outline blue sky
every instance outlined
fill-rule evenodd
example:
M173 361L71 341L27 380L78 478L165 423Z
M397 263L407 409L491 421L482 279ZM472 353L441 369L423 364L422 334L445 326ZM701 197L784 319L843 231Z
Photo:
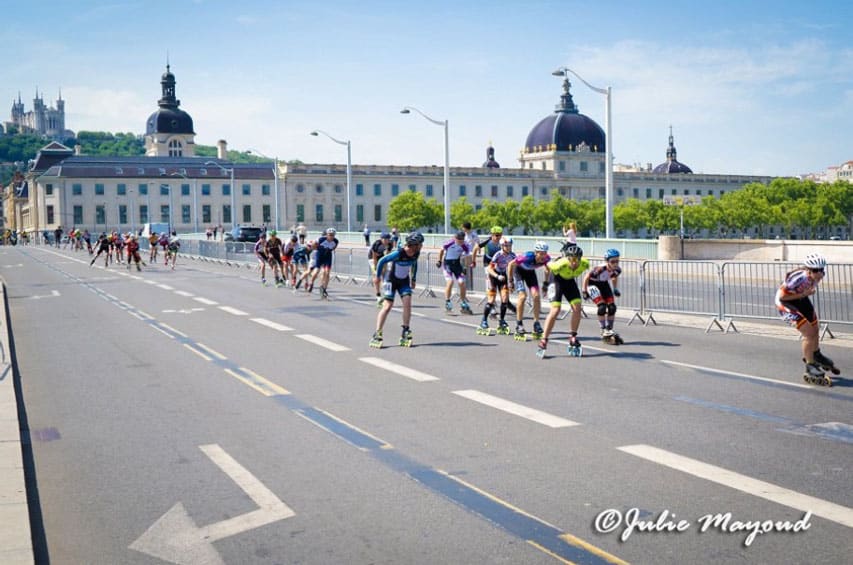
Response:
M657 1L444 1L416 2L341 1L201 1L21 2L5 12L0 41L5 78L0 89L0 117L4 122L19 91L29 111L36 86L52 106L61 87L67 110L66 126L71 129L142 133L160 95L160 80L168 53L182 108L193 116L198 143L211 145L224 138L232 149L253 149L268 156L322 163L344 163L345 148L308 132L320 128L339 139L351 139L354 164L443 165L443 130L415 114L400 115L402 106L413 105L437 120L449 119L451 166L480 166L490 140L503 167L514 167L531 127L552 112L561 92L561 80L550 73L567 65L595 86L613 88L613 150L616 163L663 163L671 124L679 159L698 173L790 175L820 171L853 159L853 8L842 1L728 1L684 3ZM572 95L580 110L604 127L604 98L573 79Z

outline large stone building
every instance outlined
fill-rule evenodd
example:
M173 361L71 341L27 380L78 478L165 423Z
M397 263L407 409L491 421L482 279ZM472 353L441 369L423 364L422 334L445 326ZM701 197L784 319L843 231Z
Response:
M11 112L11 120L3 124L7 133L13 128L19 133L32 133L58 140L74 136L74 132L65 129L65 102L61 97L61 91L54 107L46 105L43 99L37 91L33 100L33 110L26 111L19 92L17 101L13 101Z
M343 164L236 164L227 160L225 142L220 140L218 159L194 156L193 118L179 107L175 89L175 78L168 67L161 80L162 96L146 124L145 157L86 157L54 142L41 150L22 180L29 189L25 194L7 187L4 206L7 228L32 231L74 226L95 231L137 229L147 222L168 222L181 232L202 231L207 225L255 224L286 228L302 222L310 229L369 225L375 229L386 225L390 201L403 191L420 191L427 197L443 201L443 167L426 166L353 165L351 193L347 194L347 167ZM572 199L604 198L605 134L595 121L580 113L572 100L569 81L564 79L562 96L554 111L531 128L516 168L500 168L490 145L485 163L479 167L451 167L448 199L452 202L463 196L477 208L490 200L521 199L528 195L537 200L548 199L553 191ZM771 177L695 174L675 159L674 142L671 133L666 163L654 169L615 168L614 177L614 202L629 198L662 200L675 196L720 196L751 182L769 182Z

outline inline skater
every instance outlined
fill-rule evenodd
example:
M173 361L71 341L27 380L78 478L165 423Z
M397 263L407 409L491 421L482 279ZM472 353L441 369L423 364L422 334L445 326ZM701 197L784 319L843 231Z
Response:
M603 263L593 268L584 276L582 288L584 299L592 299L593 303L597 305L597 313L601 331L601 337L603 341L612 345L620 345L625 342L613 329L616 309L615 298L621 296L617 283L621 270L619 265L620 259L620 254L618 250L612 248L605 250Z
M543 241L535 241L534 250L519 256L509 264L508 279L513 281L518 294L516 315L517 321L515 332L515 339L519 341L527 341L527 335L523 325L523 315L527 294L525 285L533 298L533 309L534 327L531 336L535 339L542 338L542 327L539 320L540 316L541 302L539 284L536 269L543 268L551 259L548 253L549 245ZM549 275L546 270L546 282Z
M312 276L308 289L308 293L312 292L314 283L317 277L317 272L321 273L320 279L321 299L328 299L327 287L328 287L335 249L339 246L339 241L336 237L336 230L333 228L328 228L324 233L325 237L320 238L316 243L316 270Z
M509 265L516 257L512 250L513 241L511 237L501 237L500 242L500 249L492 255L486 269L487 281L487 302L484 308L483 317L477 333L483 335L489 335L491 331L488 325L488 316L494 311L496 294L500 293L501 298L500 315L498 324L497 333L503 335L509 335L510 331L505 318L507 310L511 303L509 296L509 288L508 269Z
M295 252L297 239L296 235L291 235L290 239L283 245L282 259L284 272L282 277L286 285L288 282L292 285L295 278L295 266L293 262L293 256Z
M127 270L131 270L131 262L135 263L137 271L141 271L141 258L139 250L140 248L138 238L135 234L129 236L126 244L127 260Z
M402 332L399 344L404 347L412 346L412 333L410 329L412 292L416 285L417 262L424 239L420 233L415 232L408 235L403 246L385 255L379 260L374 278L375 285L384 280L382 284L384 305L377 315L376 329L370 342L370 347L381 348L383 339L382 333L385 321L394 304L395 293L400 295L403 308L402 315Z
M171 235L168 240L167 249L166 261L164 262L168 265L170 258L172 266L170 270L175 270L177 255L181 244L175 230L172 230Z
M159 239L156 233L152 231L148 238L149 246L150 250L149 259L149 263L153 265L156 261L158 248L158 241Z
M540 358L544 357L550 335L560 312L563 298L567 300L572 310L571 314L568 351L571 356L582 356L581 345L577 338L578 329L581 318L582 299L576 278L590 267L589 261L583 258L583 252L581 248L568 240L561 248L562 257L549 262L546 267L551 274L552 282L546 293L551 308L545 322L543 335L538 347L537 354Z
M111 247L111 243L109 238L105 232L102 232L96 243L97 252L90 262L90 267L94 264L98 257L103 253L105 254L105 258L104 267L107 268L108 266Z
M262 285L266 286L266 277L265 279L266 268L268 261L268 256L266 250L266 233L262 232L254 246L254 253L260 265L260 273Z
M164 261L164 266L168 266L168 256L169 236L167 232L162 232L159 237L158 242L161 248Z
M266 254L274 276L276 286L279 287L284 284L282 254L282 242L277 236L276 230L271 230L265 244Z
M480 239L478 234L472 228L472 223L467 221L462 224L462 230L465 234L465 243L471 251L471 255L467 257L463 257L463 264L465 267L467 290L473 291L473 276L476 265L478 252L480 244Z
M383 232L377 240L373 242L368 253L368 262L371 275L374 279L375 294L377 301L377 307L380 308L384 305L384 298L381 293L380 284L377 274L377 265L379 261L383 256L392 251L391 246L391 234L387 232Z
M817 291L817 286L824 278L827 261L821 254L816 253L805 256L803 267L787 273L775 296L775 304L783 320L798 330L802 336L801 346L806 371L803 377L806 382L826 386L832 386L832 381L823 371L828 370L836 374L840 373L832 361L821 353L819 347L819 322L817 314L809 297Z
M294 248L292 264L292 274L291 285L295 291L297 288L297 279L301 279L301 274L308 270L308 263L309 249L303 244L298 243L298 238L295 234L291 234L291 243L293 244Z
M464 231L460 231L455 234L454 238L447 241L440 250L437 267L442 268L446 282L445 295L445 307L448 313L453 309L451 298L454 281L459 285L460 305L460 312L466 314L473 314L469 304L466 299L466 281L465 270L462 263L462 258L468 256L471 251L465 242L466 235Z
M317 276L319 272L319 268L317 266L317 258L318 252L316 246L316 242L310 241L305 245L305 253L308 258L307 267L297 281L293 291L298 290L303 281L308 281L309 277L313 281ZM313 290L313 282L310 283L306 282L306 292L310 294ZM297 249L297 254L300 252Z

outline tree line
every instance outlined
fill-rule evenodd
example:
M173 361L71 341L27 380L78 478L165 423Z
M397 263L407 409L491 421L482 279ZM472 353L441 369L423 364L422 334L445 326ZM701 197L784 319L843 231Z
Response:
M844 181L838 181L830 184L790 178L777 178L768 184L750 183L719 198L708 196L696 205L667 205L659 200L628 199L616 204L613 211L614 229L619 232L645 233L650 236L680 233L682 211L686 234L703 232L713 237L741 236L750 231L763 238L770 237L770 228L778 228L780 237L813 238L835 228L849 227L853 217L853 185ZM476 229L483 231L494 225L525 234L560 234L567 222L576 221L582 235L591 236L605 232L605 199L585 200L566 199L555 188L548 199L536 201L531 195L519 200L485 201L478 210L463 196L450 205L451 225L458 226L469 220ZM389 206L388 223L404 231L416 229L436 229L443 224L443 205L433 198L427 200L421 192L407 191L394 198Z

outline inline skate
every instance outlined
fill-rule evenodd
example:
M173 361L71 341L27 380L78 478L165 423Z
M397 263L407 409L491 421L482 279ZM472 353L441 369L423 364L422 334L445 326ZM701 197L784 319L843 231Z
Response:
M403 347L411 347L413 339L412 332L408 326L402 326L402 333L400 338L399 345Z
M521 341L525 342L528 341L528 336L521 322L516 325L514 336L515 341Z
M542 339L539 341L538 348L536 354L539 359L544 359L546 354L547 346L547 339Z
M575 334L572 334L569 339L569 344L567 348L568 354L572 357L582 357L582 347L580 342Z
M369 347L373 348L382 349L383 339L382 331L376 331L373 335L369 343Z
M809 363L804 360L805 364L805 372L802 379L807 383L817 385L831 387L832 385L832 380L826 375L821 367L817 362L813 363Z
M623 345L624 341L619 334L615 333L611 328L606 328L601 330L601 337L603 342L612 345Z
M822 368L823 370L828 371L835 375L839 375L841 370L837 368L832 360L821 353L820 349L817 349L814 353L814 362Z
M480 324L476 331L476 335L481 335L488 336L495 335L489 325L486 319L483 319Z
M511 332L509 326L505 320L500 320L496 332L499 335L510 335Z
M543 335L543 329L539 321L534 321L533 328L533 332L532 330L531 336L534 340L537 339L541 339Z
M473 312L469 304L465 301L461 301L460 306L460 313L461 313L469 315L473 315Z
M453 307L452 301L448 299L445 303L445 308L448 313L452 311Z

